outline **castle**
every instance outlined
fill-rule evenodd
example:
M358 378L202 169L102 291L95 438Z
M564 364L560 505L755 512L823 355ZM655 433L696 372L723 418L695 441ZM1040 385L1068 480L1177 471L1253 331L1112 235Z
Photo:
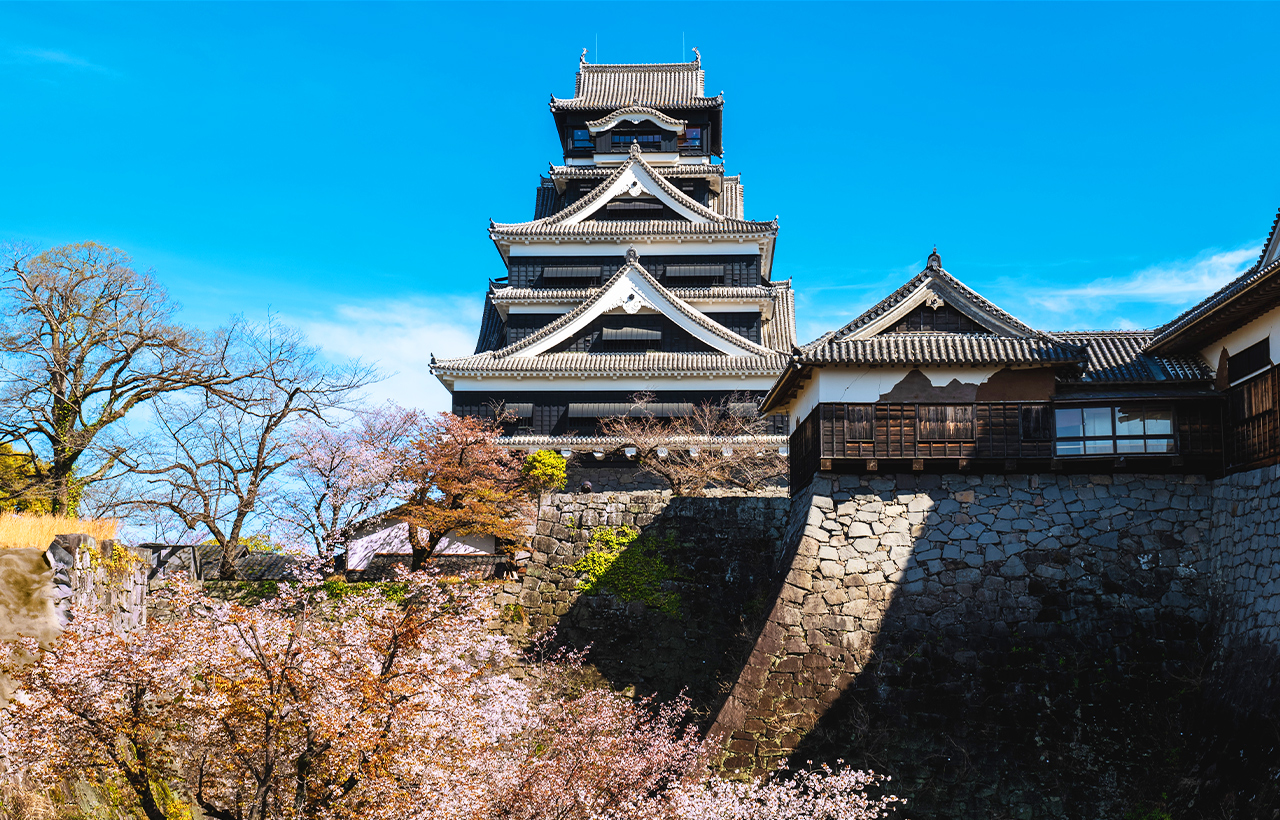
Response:
M678 415L693 403L744 394L775 425L764 443L790 453L790 497L678 498L648 491L552 495L541 508L526 575L503 585L498 604L521 609L535 631L555 625L615 684L670 695L687 690L708 716L705 727L722 743L724 768L767 773L780 761L838 760L892 774L913 818L1162 816L1274 818L1280 788L1280 407L1270 337L1280 329L1280 214L1255 265L1221 290L1155 331L1054 332L1031 328L963 284L934 249L924 269L855 320L802 346L795 345L792 288L771 278L776 223L744 220L740 181L719 166L721 98L704 96L701 63L599 66L581 62L574 98L551 100L565 158L538 187L534 221L489 227L508 273L491 283L475 355L436 363L433 370L453 392L455 413L502 415L508 444L606 456L623 444L599 436L599 419L632 412L631 393L655 391L661 412ZM624 525L676 541L663 587L684 602L679 618L618 595L581 595L575 566L596 527Z

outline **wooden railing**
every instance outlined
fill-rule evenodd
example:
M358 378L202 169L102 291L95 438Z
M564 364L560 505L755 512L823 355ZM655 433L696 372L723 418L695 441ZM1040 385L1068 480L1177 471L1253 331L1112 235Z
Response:
M1280 384L1280 367L1273 367L1267 371L1227 390L1227 427L1226 444L1228 469L1247 469L1251 466L1261 466L1261 462L1280 457L1280 405L1277 401Z
M1003 402L966 405L942 405L907 403L849 404L819 404L820 458L967 458L972 459L1047 458L1052 456L1052 415L1047 403ZM936 412L944 408L957 411L946 415Z
M826 403L818 405L797 427L790 440L791 486L803 487L817 470L901 468L877 462L910 461L912 470L927 469L928 460L951 459L955 468L973 468L1000 469L1034 469L1033 460L1047 467L1069 469L1069 463L1135 457L1131 452L1056 454L1054 450L1055 426L1054 403L1009 401L963 404L905 403ZM1224 441L1221 398L1201 396L1124 399L1128 406L1156 405L1174 408L1174 451L1162 454L1174 460L1164 465L1214 474L1221 473ZM1257 459L1280 454L1280 425L1275 406L1266 396L1280 396L1273 380L1265 397L1245 406L1252 412L1264 404L1267 412L1250 416L1230 438L1235 458ZM1064 407L1109 406L1118 401L1066 399ZM1262 395L1257 387L1250 396Z

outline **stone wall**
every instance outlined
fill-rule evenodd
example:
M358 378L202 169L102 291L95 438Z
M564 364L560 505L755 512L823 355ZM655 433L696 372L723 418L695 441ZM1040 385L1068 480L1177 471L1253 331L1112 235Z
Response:
M1213 483L1213 503L1212 601L1218 626L1215 662L1224 701L1231 707L1235 719L1249 725L1256 721L1259 704L1280 704L1280 464L1228 476Z
M1213 561L1214 597L1222 612L1222 644L1228 650L1258 644L1280 647L1280 465L1234 474L1213 482Z
M1191 743L1209 682L1212 489L1197 476L905 476L877 478L818 475L792 515L805 517L779 597L713 730L727 743L726 768L766 772L779 758L840 759L895 776L894 790L912 799L910 817L1115 817L1161 805L1186 784L1198 750Z
M114 541L97 542L93 537L81 534L58 535L45 554L45 562L54 572L52 591L60 619L64 625L79 611L94 609L109 615L113 628L125 631L140 629L146 624L148 575L150 555L123 546Z
M539 634L555 626L559 643L588 651L587 660L615 686L671 698L684 689L707 719L718 708L746 658L782 576L784 533L791 502L784 496L674 497L668 492L553 494L543 502L524 577L505 584L497 599L512 633ZM677 605L666 611L616 593L582 595L579 586L585 575L570 568L590 550L591 534L600 528L624 526L639 528L647 546L669 570L658 580L663 591L672 594Z

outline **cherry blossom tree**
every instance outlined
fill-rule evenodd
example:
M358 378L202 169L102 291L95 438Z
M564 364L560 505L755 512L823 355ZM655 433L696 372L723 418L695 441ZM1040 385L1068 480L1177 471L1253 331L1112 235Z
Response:
M671 418L659 417L649 410L655 394L639 392L633 396L633 409L631 413L601 420L602 434L621 440L636 450L634 459L641 468L666 480L673 493L680 496L702 496L710 486L736 487L754 491L787 474L787 461L774 449L760 445L759 438L767 429L766 420L755 413L753 402L746 397L730 396L722 402L697 404L687 415Z
M42 645L30 639L14 644L1 668L19 688L11 705L6 775L29 788L53 789L71 776L118 788L124 811L139 811L149 820L186 817L192 803L213 820L398 820L405 817L453 820L864 820L887 816L897 799L866 796L879 778L864 772L826 770L784 772L763 781L732 783L707 772L711 750L688 726L685 702L632 701L606 689L582 688L581 657L522 658L520 681L504 671L517 660L505 639L490 634L485 625L494 617L485 585L404 574L390 596L375 589L331 599L313 582L285 586L280 597L252 608L207 598L178 582L141 632L113 632L104 616L84 612L58 640Z
M335 548L350 532L352 525L384 513L403 500L397 494L403 490L397 473L405 452L417 429L421 415L418 411L387 404L358 410L347 424L329 424L313 421L302 425L292 434L298 458L292 464L280 511L284 521L306 540L310 540L318 556L327 564L331 564Z

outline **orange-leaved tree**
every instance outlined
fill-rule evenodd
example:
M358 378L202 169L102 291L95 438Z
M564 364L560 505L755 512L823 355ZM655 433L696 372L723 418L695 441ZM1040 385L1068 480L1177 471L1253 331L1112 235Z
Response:
M405 450L400 469L401 479L407 486L402 493L410 500L398 511L409 523L413 571L420 570L445 536L461 537L485 533L499 539L519 539L525 534L532 512L528 488L520 473L523 463L520 454L501 446L497 441L502 432L500 426L492 420L441 413L425 421L419 437Z

